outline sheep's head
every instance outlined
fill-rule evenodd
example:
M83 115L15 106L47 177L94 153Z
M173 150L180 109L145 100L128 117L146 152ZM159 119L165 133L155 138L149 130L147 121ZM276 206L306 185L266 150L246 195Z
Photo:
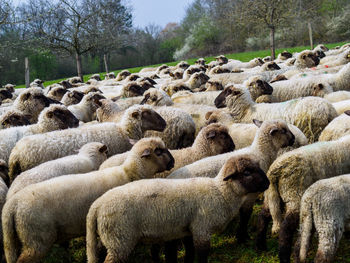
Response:
M312 90L312 94L310 95L314 96L323 97L327 94L331 93L332 92L332 88L329 85L325 84L320 83L316 84L311 84L313 85ZM325 86L326 85L328 86Z
M1 101L9 98L10 100L12 97L12 93L6 89L0 89L0 99Z
M199 65L203 65L204 66L206 61L205 60L204 58L200 58L196 60L195 63L195 64Z
M159 73L163 70L169 68L169 66L165 64L164 64L160 66L159 66L156 71L156 73Z
M344 51L344 56L347 61L349 62L350 60L350 49L348 50L345 52Z
M280 59L283 60L289 59L289 58L293 57L292 53L291 53L287 51L284 51L280 53L279 56Z
M58 84L60 84L66 89L68 89L73 88L73 87L69 81L65 80L62 81Z
M199 147L204 147L207 152L211 153L211 155L215 155L233 151L235 147L234 143L228 132L227 128L221 124L213 123L201 129L193 145L199 145Z
M270 83L279 82L277 81L289 80L283 75L277 75L275 78L270 81Z
M326 56L324 52L321 50L316 50L315 53L316 56L320 59L325 57Z
M130 75L126 78L126 81L129 81L127 82L131 81L135 81L141 77L137 74L132 74Z
M170 98L164 91L156 89L157 88L151 88L144 93L144 97L140 104L142 104L140 105L146 104L154 106L165 106L165 105L169 106L173 103L172 102Z
M255 66L260 66L264 64L264 62L259 56L258 58L254 58L252 61L257 65Z
M61 100L63 98L64 94L68 92L68 90L62 87L56 87L52 89L51 89L48 94L47 96L52 99L59 100Z
M171 170L174 166L175 161L173 157L169 151L166 147L163 141L159 138L150 137L152 138L144 138L136 142L132 148L127 158L124 163L124 167L128 167L130 166L140 170L138 174L141 178L150 178L154 176L154 174L162 172L167 170ZM136 162L137 167L134 166Z
M106 99L103 95L98 92L91 92L84 96L84 97L82 101L86 101L87 103L87 104L91 105L94 111L95 110L101 106L102 104L100 100Z
M3 115L1 116L0 121L1 126L3 129L13 127L19 126L30 125L30 120L31 116L26 115L19 111L14 110L10 110Z
M269 181L264 171L260 167L258 162L252 159L252 157L248 155L241 155L232 157L226 161L222 168L220 172L220 179L223 178L223 181L236 185L232 188L239 193L247 194L248 193L253 193L262 192L266 190L269 186Z
M142 96L144 94L145 90L145 89L135 82L131 82L129 83L123 87L123 97L129 97Z
M245 85L249 91L253 100L254 100L260 96L263 95L271 95L273 91L273 89L271 85L270 85L265 81L258 77L253 77L249 78L245 84Z
M315 53L315 52L308 50L304 50L306 51L301 52L297 57L295 64L297 66L300 68L309 68L317 66L319 63L320 62L319 59Z
M124 70L120 72L119 72L116 78L117 81L119 81L123 80L127 77L131 75L131 74L128 70Z
M90 78L90 79L94 79L98 81L101 81L101 78L99 74L93 74Z
M69 106L72 105L77 104L81 101L84 96L84 93L81 92L76 90L73 90L73 91L66 93L63 97L61 101L65 106Z
M325 52L329 50L325 45L321 44L320 44L316 46L314 50L323 50L321 51Z
M93 142L85 144L81 147L78 154L81 155L92 157L93 157L93 160L99 164L100 164L106 160L108 155L108 149L106 145L99 142Z
M192 91L185 83L181 82L182 83L175 84L171 84L164 88L164 90L170 97L176 93L180 91L188 91L192 92Z
M254 119L253 121L255 125L259 127L259 132L262 132L264 135L264 140L270 140L270 145L276 150L280 150L278 149L282 148L293 145L295 141L295 137L294 135L290 130L286 122L281 120L267 121L261 122L263 121L256 120Z
M169 75L174 79L182 79L183 77L183 73L185 72L181 69L179 69L175 70L176 71L170 73Z
M270 71L282 69L274 62L273 61L265 63L262 67L262 70L266 71Z
M84 94L87 94L93 92L97 92L101 94L102 94L102 91L96 87L94 86L90 86L84 90Z
M148 90L150 88L154 88L153 84L147 79L142 79L144 80L138 81L138 83L144 90ZM153 79L152 82L154 82Z
M107 73L105 76L105 78L106 80L111 79L116 79L115 73L113 72L109 72L111 73Z
M159 79L160 77L156 74L152 74L152 76L151 74L149 78L153 80L155 79Z
M236 87L232 84L228 84L224 89L216 98L214 101L215 106L218 108L223 108L229 106L227 105L227 101L229 98L232 103L233 104L241 97L245 95L246 93L242 88L238 87Z
M218 64L222 64L220 65L228 63L228 59L223 55L218 55L220 56L215 57L216 61L220 63Z
M262 59L264 62L264 63L269 62L273 61L272 60L271 56L267 56Z
M15 89L16 85L10 84L6 84L3 88L9 91L9 92L14 93L15 91Z
M221 66L216 66L210 70L210 74L217 74L228 73L232 72L230 70Z
M202 85L204 84L209 80L209 76L202 72L197 72L192 75L188 82L189 82L189 84L192 89L197 88Z
M222 84L223 83L217 82L219 81L215 81L207 80L209 81L205 84L206 90L207 91L216 91L223 90L224 88Z
M176 66L177 68L186 69L190 66L186 61L183 61L179 62Z
M39 117L39 123L45 126L45 130L48 131L58 130L71 128L75 128L79 126L79 121L65 106L61 105L51 105L51 106L44 110L42 112Z
M207 126L208 125L214 123L221 123L223 124L228 122L232 122L232 118L229 113L225 112L221 110L217 110L213 111L208 111L205 116Z

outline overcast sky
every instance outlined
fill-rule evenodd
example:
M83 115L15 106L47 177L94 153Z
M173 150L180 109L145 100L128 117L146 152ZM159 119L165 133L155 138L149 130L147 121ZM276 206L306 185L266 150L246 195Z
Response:
M129 0L126 1L129 5L133 7L133 23L135 27L139 27L143 28L148 25L152 23L164 27L167 23L172 22L180 22L183 17L184 17L186 8L194 0Z

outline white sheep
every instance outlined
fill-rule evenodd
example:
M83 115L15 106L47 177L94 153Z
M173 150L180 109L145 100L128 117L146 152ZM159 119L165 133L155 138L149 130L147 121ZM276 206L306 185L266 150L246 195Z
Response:
M332 103L341 101L346 100L350 100L350 91L346 91L342 90L340 91L332 92L324 96L325 99Z
M158 179L144 180L112 189L95 201L90 208L87 218L87 254L89 263L97 263L97 235L99 235L103 244L107 249L106 262L123 262L127 260L129 255L139 241L146 241L150 242L169 241L175 239L192 236L194 246L198 252L199 262L207 262L210 246L210 239L212 234L223 231L227 225L238 213L240 206L249 193L256 193L264 191L270 183L256 161L248 155L229 159L215 178L201 178L177 180ZM171 202L171 209L167 206ZM175 258L171 259L176 261L176 252Z
M100 100L105 98L104 96L97 92L93 92L86 94L80 102L80 103L74 105L68 106L68 110L69 110L73 113L76 118L83 122L89 122L95 119L95 112L96 110L101 104Z
M147 105L142 105L129 108L124 114L119 123L105 123L93 125L89 125L78 128L51 132L43 134L28 136L18 141L11 153L9 161L9 172L11 179L20 173L44 162L73 154L85 144L89 142L100 142L106 145L109 150L109 156L132 149L128 138L137 139L141 139L145 131L151 129L162 131L166 126L164 119Z
M345 111L345 112L334 119L326 126L322 132L319 137L319 141L328 141L335 140L343 136L350 134L350 111Z
M66 106L68 106L72 105L77 104L81 101L84 96L84 93L81 92L76 90L71 90L73 91L69 91L62 97L61 102L62 103Z
M157 138L145 138L136 143L127 159L122 166L109 168L102 171L96 171L85 174L76 174L57 177L49 180L28 186L11 197L4 206L2 215L4 236L4 247L7 262L12 263L19 261L36 262L42 259L56 241L65 240L84 235L86 231L86 218L90 205L99 197L110 189L140 179L150 178L156 173L173 168L174 160L162 141ZM19 255L17 239L22 246L21 254Z
M344 100L337 102L332 103L332 105L335 109L338 115L340 115L345 112L345 111L350 110L350 99L348 100Z

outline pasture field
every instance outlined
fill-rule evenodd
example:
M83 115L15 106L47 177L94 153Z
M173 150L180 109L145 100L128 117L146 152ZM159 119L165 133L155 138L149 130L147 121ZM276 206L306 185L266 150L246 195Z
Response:
M270 50L261 50L259 51L251 51L243 52L239 53L225 54L226 57L230 59L237 59L245 62L249 61L254 58L259 57L264 57L270 55ZM299 52L306 49L310 49L310 46L297 46L299 47L286 48L276 49L276 57L280 53L286 50L292 53L295 52ZM132 73L137 73L142 69L146 67L157 67L163 64L168 64L166 65L172 66L176 65L179 61L174 61L176 62L171 62L152 65L132 68L126 68ZM63 79L52 80L44 82L44 87L61 81L67 78L61 78ZM345 44L346 42L340 42L336 43L326 44L327 47L331 49L331 48ZM215 60L215 56L211 56L209 57L205 57L207 64L211 61ZM199 58L186 59L189 64L193 64ZM92 74L84 75L84 83L88 80ZM125 69L119 69L117 70L111 70L117 75L121 71ZM105 75L105 72L100 72L101 78L103 79ZM26 86L24 85L18 85L17 88L23 88ZM69 78L69 76L66 77Z

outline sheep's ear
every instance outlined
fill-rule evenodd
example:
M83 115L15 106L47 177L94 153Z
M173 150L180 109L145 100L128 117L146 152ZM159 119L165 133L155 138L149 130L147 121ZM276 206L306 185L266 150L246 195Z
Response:
M278 131L278 128L272 128L270 131L270 135L274 136L273 135Z
M350 116L350 110L348 110L344 112L346 115Z
M50 112L46 112L48 113L46 114L48 118L52 118L54 114L52 111L48 111Z
M134 111L136 112L133 112L131 116L136 119L140 116L139 112L138 111Z
M138 140L133 139L129 138L129 142L131 145L135 145L138 141Z
M256 119L253 119L253 123L258 127L260 128L263 122L264 121L260 121Z
M233 173L227 176L222 180L224 181L228 181L229 179L233 179L232 180L236 178L238 174L238 172L234 172L236 173Z
M207 133L206 138L209 139L214 138L216 136L216 132L213 130L211 130Z
M151 154L151 153L150 149L145 149L141 156L141 158L150 156Z
M205 119L208 120L213 113L213 111L208 111L205 116Z
M108 146L104 145L100 147L99 150L100 153L103 153L107 151L107 147Z
M318 86L318 87L321 91L324 87L323 84L319 83Z

